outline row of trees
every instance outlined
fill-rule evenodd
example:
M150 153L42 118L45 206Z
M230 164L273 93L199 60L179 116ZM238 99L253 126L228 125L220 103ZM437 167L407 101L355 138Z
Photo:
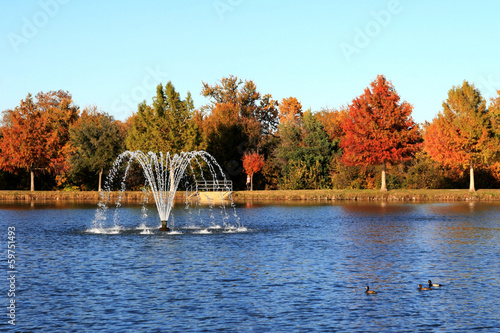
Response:
M183 99L170 81L165 85L159 84L151 104L144 101L126 122L120 122L94 106L78 109L68 92L60 91L28 95L15 109L4 111L0 132L0 185L5 189L26 188L28 174L33 191L35 187L35 175L40 179L38 188L58 188L101 189L103 178L117 156L124 150L167 151L174 153L193 150L205 150L214 156L238 188L244 188L246 174L250 175L252 184L261 189L377 188L442 188L464 186L468 171L470 188L475 191L475 185L497 186L500 182L500 92L488 105L478 89L466 81L451 88L440 112L431 123L416 124L411 117L413 106L400 98L391 82L380 74L365 90L348 105L339 109L327 109L316 112L304 111L296 97L285 98L280 103L269 94L261 94L253 82L229 76L212 85L204 82L201 93L209 103L196 109L190 93Z

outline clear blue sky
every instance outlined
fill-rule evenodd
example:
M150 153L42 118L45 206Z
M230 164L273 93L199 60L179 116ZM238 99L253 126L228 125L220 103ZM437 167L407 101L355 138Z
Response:
M338 108L349 103L365 89L378 74L383 74L392 81L401 98L414 105L413 117L418 122L431 121L440 110L449 89L465 80L474 83L488 100L500 89L500 1L427 1L394 0L371 1L277 1L249 0L149 1L99 1L65 0L9 1L0 1L0 111L15 107L29 93L63 89L72 93L75 104L84 107L92 104L122 120L132 115L138 103L145 99L150 103L158 83L171 81L183 97L190 90L197 108L208 102L200 93L203 81L212 84L229 74L254 81L261 94L270 93L277 100L294 95L306 109Z

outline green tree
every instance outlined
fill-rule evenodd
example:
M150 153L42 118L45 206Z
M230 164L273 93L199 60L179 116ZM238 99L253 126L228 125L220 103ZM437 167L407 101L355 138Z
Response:
M95 106L83 110L81 116L70 128L70 143L74 150L69 159L71 168L71 173L75 175L80 174L85 175L89 173L98 174L98 190L102 191L102 177L105 170L111 166L118 155L125 149L124 140L125 134L118 122L113 119L113 117L103 112L99 112Z
M152 105L147 105L145 100L139 104L137 113L134 114L130 120L131 126L130 130L126 139L126 145L129 150L137 150L158 152L162 151L174 154L182 151L195 150L201 141L200 132L196 123L193 119L194 113L194 106L190 93L188 93L186 100L182 100L179 93L175 89L170 80L164 87L161 83L157 87L156 96L153 100Z
M329 140L328 135L324 129L323 125L311 111L304 112L306 113L295 112L295 121L285 121L279 125L278 133L280 140L280 144L276 147L275 156L275 161L281 171L280 183L279 187L285 189L316 189L330 187L329 174L330 162L336 151L336 147L334 143Z

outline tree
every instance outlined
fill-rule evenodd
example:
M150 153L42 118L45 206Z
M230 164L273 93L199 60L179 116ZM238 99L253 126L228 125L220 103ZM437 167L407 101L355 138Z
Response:
M491 116L492 128L495 134L496 139L500 141L500 90L497 90L497 96L491 99L489 109ZM498 151L495 159L490 169L493 176L497 181L500 181L500 151Z
M268 94L263 96L258 92L255 84L251 81L243 81L232 75L221 79L216 85L203 84L202 95L209 98L209 103L201 108L203 115L202 128L207 151L212 154L234 181L242 185L244 180L241 176L243 169L240 162L243 157L243 152L247 150L260 150L275 133L278 121L277 102Z
M486 102L474 85L464 81L461 86L455 86L449 90L447 100L443 102L443 109L426 128L424 135L426 152L435 160L449 167L470 168L470 191L475 191L474 172L475 167L484 166L492 160L498 151L498 138L496 138L492 129L492 118L486 107Z
M40 92L36 97L35 101L30 93L14 110L8 110L4 112L2 131L2 136L0 140L0 168L10 172L14 172L19 169L27 170L30 174L30 189L34 192L35 171L59 173L66 169L66 146L69 136L69 125L78 118L78 108L72 104L72 96L67 92L60 90L46 93Z
M336 149L334 143L329 140L328 135L319 119L309 110L303 113L301 105L296 98L291 97L283 100L280 104L280 124L278 128L279 144L275 147L274 158L271 159L280 171L280 188L287 189L317 189L329 186L329 177L328 173L330 162Z
M290 97L288 98L283 98L282 102L279 105L279 116L280 124L298 124L302 116L302 106L300 102L294 97Z
M73 174L80 174L95 173L99 175L98 186L98 190L102 191L102 177L105 169L111 167L115 159L125 149L124 140L125 134L118 122L114 120L112 116L98 111L97 107L93 106L83 110L81 116L70 128L70 143L74 150L69 160Z
M52 146L52 154L51 168L54 172L57 185L61 185L65 180L65 175L69 168L68 159L71 149L69 142L70 135L69 130L70 126L79 118L79 108L72 105L72 96L67 92L60 90L46 93L42 92L36 95L37 100L37 104L49 120L50 127L55 139Z
M253 178L254 174L260 171L264 165L264 156L261 155L255 152L252 153L246 152L243 157L242 162L243 160L243 167L246 174L250 176L251 180L251 183L250 190L253 190Z
M220 103L213 108L211 114L203 120L203 125L204 140L206 144L207 150L218 162L230 176L236 176L240 174L242 169L238 161L240 161L244 143L248 140L239 117L239 111L236 105L229 103Z
M420 149L421 137L418 127L411 117L412 106L405 101L400 103L400 98L393 86L383 75L378 75L376 79L365 89L364 94L354 99L350 105L347 117L342 124L345 135L341 143L343 151L342 161L349 165L382 165L381 191L387 191L386 180L386 164L391 164L403 162L411 158Z
M148 106L145 100L138 105L138 111L130 118L131 127L126 139L127 148L131 150L137 150L159 152L169 152L173 154L183 151L195 150L200 140L196 136L200 134L196 129L196 124L193 120L194 110L193 102L190 93L188 93L186 100L182 100L170 80L164 87L161 83L157 87L156 96L153 100L153 104Z
M488 109L491 117L492 129L496 136L500 138L500 90L497 90L497 96L493 98L491 98L490 104Z
M343 107L339 110L335 110L325 109L315 114L318 120L320 121L329 137L330 141L337 141L340 143L341 139L345 134L342 128L342 124L348 113L348 107Z
M232 105L237 108L240 121L246 134L250 140L249 144L256 146L260 138L267 135L272 135L277 128L278 122L278 116L277 103L269 93L263 96L257 91L256 85L250 80L243 81L232 75L221 79L219 84L211 85L203 82L202 95L211 99L211 102L203 107L203 110L209 115L216 106L223 104L227 104Z

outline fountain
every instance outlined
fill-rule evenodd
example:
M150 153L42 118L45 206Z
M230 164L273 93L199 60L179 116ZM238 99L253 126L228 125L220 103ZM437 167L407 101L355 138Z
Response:
M154 199L161 223L160 231L171 231L169 224L169 219L175 196L181 180L185 181L186 189L191 182L197 183L197 177L201 178L200 184L210 183L220 195L221 199L231 193L225 186L226 178L221 167L211 155L204 151L181 152L180 154L160 153L136 151L126 151L118 156L114 163L105 183L95 221L104 220L104 214L110 201L110 196L114 183L121 179L120 194L116 203L116 207L120 207L121 195L126 189L126 181L132 162L135 161L139 163L145 178L144 192L152 194ZM198 193L186 194L186 205L190 197L195 196L199 197ZM115 226L117 225L115 216Z

